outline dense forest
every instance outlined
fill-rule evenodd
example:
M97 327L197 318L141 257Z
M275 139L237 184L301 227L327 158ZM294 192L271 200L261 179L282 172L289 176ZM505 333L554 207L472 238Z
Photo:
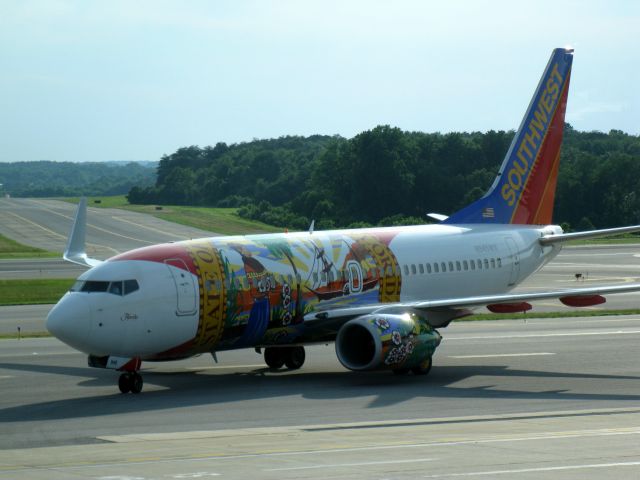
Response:
M287 137L230 145L219 143L212 147L185 147L161 158L155 187L133 187L128 196L130 203L148 203L238 207L242 216L293 229L306 229L311 219L315 219L317 228L414 223L424 223L426 212L451 213L483 195L492 183L515 132L433 133L408 132L387 126L379 126L349 139L336 136ZM600 228L640 223L640 137L613 130L608 133L576 131L567 123L563 143L554 221L574 229Z
M128 193L133 186L153 186L156 178L155 162L94 162L80 163L45 161L28 162L0 163L0 193L5 193L17 197L75 196L86 195L116 195Z

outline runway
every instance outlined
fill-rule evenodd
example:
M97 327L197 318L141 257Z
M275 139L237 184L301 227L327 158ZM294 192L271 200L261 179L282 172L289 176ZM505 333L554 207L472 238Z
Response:
M104 259L125 251L158 243L198 238L214 235L213 233L169 222L147 215L126 210L116 209L93 208L89 206L87 210L87 229L86 250L89 255L100 259ZM44 199L13 199L0 198L0 234L24 244L51 251L63 252L65 248L75 213L76 205L61 201Z
M344 370L337 361L332 346L309 347L307 364L297 372L270 372L263 367L261 357L251 350L220 353L218 366L207 356L180 362L144 365L145 390L139 396L117 394L116 372L86 368L85 357L52 339L3 340L0 352L0 478L207 478L214 475L229 478L425 478L483 477L516 478L638 478L640 471L640 382L638 344L640 337L640 316L599 318L543 319L532 321L461 322L443 330L444 342L436 353L434 368L428 377L396 376L388 372L356 373Z

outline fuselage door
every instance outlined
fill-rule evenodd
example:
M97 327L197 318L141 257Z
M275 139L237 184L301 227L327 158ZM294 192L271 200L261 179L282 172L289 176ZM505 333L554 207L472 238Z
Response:
M363 274L361 266L357 261L349 260L346 265L348 271L349 281L349 288L351 293L358 293L362 291L363 285Z
M189 272L185 263L182 259L166 259L165 263L171 274L176 287L177 299L177 307L176 314L181 316L192 315L197 312L197 297L196 286L194 282L192 274Z
M520 260L517 246L513 238L509 237L505 237L506 244L510 253L511 263L511 269L509 281L508 286L514 285L519 277L520 269Z

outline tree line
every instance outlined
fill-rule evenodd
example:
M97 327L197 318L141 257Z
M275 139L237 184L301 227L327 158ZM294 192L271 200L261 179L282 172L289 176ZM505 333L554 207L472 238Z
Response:
M306 229L313 218L317 229L357 226L426 223L426 212L452 213L483 195L490 186L514 135L513 131L496 131L448 134L411 132L388 126L379 126L348 139L338 136L291 136L230 145L220 143L202 148L197 146L184 147L160 159L155 186L134 186L127 197L131 203L144 203L236 207L241 216L292 229ZM613 130L608 133L576 131L567 123L562 150L554 221L574 229L598 228L639 223L640 211L640 137Z
M128 193L135 186L153 186L156 179L155 162L90 162L82 163L43 161L0 163L0 194L7 194L17 197L40 197L63 196L100 195L119 195Z

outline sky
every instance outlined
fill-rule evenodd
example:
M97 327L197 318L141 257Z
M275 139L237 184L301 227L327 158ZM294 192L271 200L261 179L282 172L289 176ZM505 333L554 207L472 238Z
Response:
M242 1L0 0L0 161L54 160L59 161L156 160L184 146L244 142L287 135L337 134L348 138L381 124L425 132L516 130L554 47L572 46L575 50L566 120L577 130L620 131L640 135L640 1L430 1L322 0Z

